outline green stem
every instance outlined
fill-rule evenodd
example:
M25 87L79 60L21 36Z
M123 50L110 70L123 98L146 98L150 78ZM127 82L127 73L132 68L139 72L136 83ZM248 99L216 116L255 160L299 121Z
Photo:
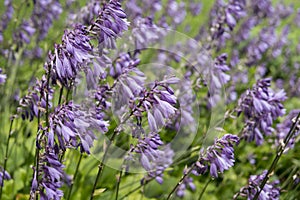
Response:
M185 174L184 174L176 185L169 194L167 198L167 200L168 200L170 199L172 195L183 182L186 177L191 173L195 165L195 163L194 163Z
M59 100L58 101L58 105L62 104L61 103L63 91L64 87L62 86L60 89Z
M213 179L209 179L205 185L203 189L198 198L198 200L201 200L203 195L205 192L205 191L209 184L212 180Z
M5 173L6 169L7 162L8 158L9 144L11 136L12 126L13 126L14 118L12 118L11 121L9 130L9 134L8 135L6 147L5 154L3 169L3 173ZM0 200L2 196L2 191L3 187L1 185L0 188ZM4 185L4 177L2 181Z
M109 149L114 139L118 132L119 131L114 131L113 135L112 135L111 139L110 139L106 149L105 150L104 155L99 165L98 166L98 171L95 182L94 183L90 198L90 200L92 200L94 197L94 193L96 189L98 181L102 174L104 167L104 163L106 159L108 152Z
M118 179L117 180L116 195L115 200L118 200L119 189L122 176L123 172L123 168L121 168Z
M80 157L78 161L74 175L74 177L71 184L69 192L67 199L68 200L69 200L71 196L72 190L74 183L75 180L77 176L79 169L80 164L83 156L82 152L80 155Z
M276 155L276 156L271 165L265 177L261 183L259 187L258 193L257 191L255 196L253 200L257 200L260 194L268 180L271 174L274 170L279 160L285 149L286 145L287 145L294 134L294 133L297 128L298 121L300 116L300 113L297 114L296 120L291 128L289 132L285 138L283 145L281 145L279 150Z

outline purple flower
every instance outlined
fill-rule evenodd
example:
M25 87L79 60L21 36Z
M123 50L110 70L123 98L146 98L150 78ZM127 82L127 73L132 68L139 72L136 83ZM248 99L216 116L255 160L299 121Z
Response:
M121 3L117 0L111 0L108 4L104 4L102 10L99 14L99 16L92 25L93 29L97 34L98 41L99 45L99 50L101 53L103 48L114 48L115 44L114 40L124 31L128 30L129 23L126 18L126 15L124 11L121 6Z
M277 124L276 131L277 132L276 137L277 135L276 141L277 145L281 145L289 132L293 124L293 120L297 115L300 111L299 109L297 110L293 110L288 114L283 122L279 124ZM285 152L294 147L296 141L296 137L298 136L300 132L298 128L291 138L288 144L285 144Z
M31 18L32 21L38 33L38 40L40 40L44 39L53 23L54 20L59 18L59 17L62 12L62 8L60 3L56 0L40 0L35 2L33 12Z
M93 22L95 16L99 16L98 15L101 10L101 2L97 0L92 0L88 2L87 3L84 7L81 8L79 12L72 13L69 20L71 21L70 24L82 23L84 25L91 25Z
M146 180L150 178L155 178L156 181L160 184L164 183L163 182L163 174L165 170L168 166L172 164L173 160L174 152L169 145L168 145L159 150L157 150L156 156L152 161L151 159L150 166L151 170L150 170L145 178Z
M12 1L10 0L6 0L4 1L4 5L6 8L5 13L1 16L0 25L0 43L4 42L3 41L3 32L7 27L8 24L12 18L14 11L13 4L12 6Z
M270 135L274 130L272 127L273 121L279 117L285 114L285 110L281 102L286 99L286 95L284 90L280 90L280 91L276 93L270 88L271 84L271 79L261 79L255 84L251 90L247 90L242 96L239 100L238 114L244 113L245 122L246 124L243 131L242 136L247 142L255 141L257 145L261 145L264 140L264 135Z
M227 170L234 165L235 160L234 159L234 153L233 144L237 144L239 143L239 139L236 135L226 134L220 139L215 140L215 143L211 146L207 148L207 155L203 159L210 163L210 175L215 178L218 177L218 173L223 173L225 169L226 170Z
M248 200L252 200L256 194L260 189L260 187L259 187L261 183L267 174L267 170L265 170L259 175L251 175L249 179L248 180L248 185L242 188L241 189L240 191L241 195L246 196ZM266 183L264 187L259 195L258 200L267 200L265 199L272 200L279 200L280 194L280 188L276 186L277 184L278 186L279 182L278 180L275 181Z
M32 189L31 193L36 193L35 189L41 190L40 191L40 198L46 200L54 199L57 200L62 198L63 196L63 191L59 189L62 187L64 176L65 178L65 174L63 171L64 165L62 165L58 158L58 156L54 151L50 149L46 149L45 153L41 156L40 172L38 172L42 174L42 177L38 184L35 179L33 180L32 185Z
M141 18L143 17L136 17L133 22L133 27L132 34L136 43L136 48L139 49L148 48L150 44L156 43L162 39L165 34L165 33L164 29L160 28L154 23L153 18L149 17Z
M175 26L179 24L185 19L186 15L186 9L184 1L179 3L174 0L169 0L167 6L167 12L168 16L170 16L172 20L173 24L173 26Z
M185 194L185 190L188 188L189 188L193 191L196 190L196 187L193 182L193 178L192 177L189 177L185 178L181 184L179 186L176 192L176 194L177 196L182 198L182 196L183 198Z
M28 119L31 121L34 117L38 117L38 114L42 115L46 111L47 103L47 95L48 97L48 108L51 108L52 106L51 100L53 95L53 89L49 86L48 85L46 76L44 75L41 80L37 80L34 86L29 90L27 95L20 99L19 104L18 111L21 115L23 119Z
M25 43L29 44L30 42L31 37L33 36L36 31L36 30L33 24L29 21L23 21L19 28L18 29L14 34L14 38L15 40L20 42L21 43Z
M147 171L148 171L152 170L151 166L151 162L156 160L158 157L158 147L163 145L163 143L160 138L160 136L156 133L150 133L149 136L145 137L146 138L139 139L138 143L135 149L135 152L140 154L140 162L143 168Z
M107 131L108 122L103 120L103 115L99 109L91 107L87 110L84 109L79 105L69 102L68 104L60 106L56 108L54 113L51 113L49 117L50 129L48 133L48 147L54 148L55 144L58 143L61 150L65 150L67 146L68 148L73 147L75 148L80 147L82 152L90 153L90 149L93 145L93 140L97 138L94 133L95 130L103 133Z
M6 74L2 74L2 68L0 68L0 85L5 83L7 77Z
M90 39L86 31L86 27L82 26L76 26L75 30L70 31L66 31L62 38L63 44L55 46L55 54L51 58L53 61L53 73L52 75L55 80L59 80L64 86L69 87L70 81L74 80L76 76L80 70L83 63L86 60L93 58L92 51L92 47L90 43Z
M202 175L207 172L208 168L210 169L210 174L213 178L217 178L219 173L223 173L225 169L226 170L233 166L235 161L234 158L234 150L233 145L239 143L239 137L235 135L229 134L225 134L221 139L215 139L214 144L208 147L205 152L201 150L199 159L196 162L193 169L191 169L193 174L197 176ZM187 175L183 180L182 185L179 186L177 190L177 196L183 197L188 186L190 189L194 190L196 189L192 178ZM186 168L183 173L186 173Z
M211 107L215 106L218 102L221 96L221 90L224 85L229 82L230 78L230 75L226 74L225 72L229 71L230 69L226 63L227 59L227 54L223 53L225 54L222 54L216 58L214 64L212 68L208 73L210 81L209 84L209 106Z
M6 171L4 171L4 170L1 166L0 168L0 187L3 187L4 183L4 180L10 180L11 178L10 174Z

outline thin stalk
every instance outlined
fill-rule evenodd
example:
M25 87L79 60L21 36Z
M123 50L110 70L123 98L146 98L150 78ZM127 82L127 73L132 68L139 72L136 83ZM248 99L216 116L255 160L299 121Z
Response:
M259 196L259 195L263 189L269 178L272 172L274 171L277 164L280 158L284 151L286 146L289 142L293 135L297 127L298 122L300 115L300 113L297 114L296 120L291 128L289 132L285 138L283 145L280 146L279 150L276 155L276 156L273 161L265 177L261 183L259 187L260 188L254 197L254 199L252 200L257 200Z
M104 163L106 159L108 153L108 149L109 149L114 139L118 132L119 131L114 131L114 132L110 140L109 141L109 142L105 151L102 159L99 165L98 166L98 171L95 182L94 183L90 198L90 200L92 200L94 197L94 193L96 189L98 181L102 174L104 167Z
M9 144L11 136L12 126L13 126L14 118L12 118L11 121L9 130L9 134L8 135L6 147L5 154L3 169L3 173L5 173L6 169L7 162L8 158ZM0 200L2 196L2 191L3 187L0 186ZM3 182L4 185L4 179L2 180Z
M60 89L59 100L58 101L58 105L62 104L61 103L63 91L64 87L62 86Z
M169 194L167 198L167 200L168 200L170 199L172 195L182 183L185 178L191 173L195 165L195 162L189 169L182 177L176 185Z
M205 185L203 189L198 198L198 200L201 200L203 195L204 194L206 189L208 186L210 182L212 182L213 179L209 179Z
M72 190L74 183L75 180L77 176L79 169L80 164L83 156L82 152L80 155L80 157L78 161L74 175L74 177L71 184L69 192L67 199L68 200L69 200L71 196Z
M123 172L123 167L120 171L119 176L117 181L116 194L115 200L118 200L118 196L119 192L120 184Z

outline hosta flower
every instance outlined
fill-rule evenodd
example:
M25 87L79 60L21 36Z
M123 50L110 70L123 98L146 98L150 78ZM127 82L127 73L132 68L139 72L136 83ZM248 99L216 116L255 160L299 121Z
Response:
M150 163L150 167L151 169L148 173L146 177L146 179L151 178L155 178L156 181L160 184L164 183L163 182L163 174L165 170L168 166L172 164L173 160L174 152L168 144L166 147L165 145L162 149L158 150L157 151L156 157Z
M39 112L41 115L46 112L47 102L47 97L48 99L48 108L51 108L52 106L51 100L53 96L53 89L49 86L48 85L46 76L44 75L41 80L37 80L34 86L29 90L27 95L20 99L19 104L18 112L20 113L22 118L25 119L33 120L34 117L38 117Z
M31 38L34 34L36 31L33 24L29 21L26 21L24 20L18 29L14 34L14 38L17 42L18 41L22 43L26 43L29 44L31 40Z
M54 76L53 79L58 79L64 86L69 87L70 81L75 80L76 77L81 68L81 64L86 60L92 58L92 47L90 43L90 39L86 31L84 26L76 26L74 30L70 31L66 30L62 39L64 44L55 46L55 52L53 57L52 55L53 65L53 69L54 74L51 76Z
M225 134L221 139L215 139L214 145L209 146L205 151L201 150L200 157L196 162L191 172L195 175L198 176L202 175L207 172L209 167L210 174L213 178L217 178L219 174L227 170L233 166L235 161L234 156L234 150L233 146L238 145L239 141L239 137L235 135L229 134ZM194 190L196 189L194 183L193 185L193 180L190 176L186 176L183 180L182 184L177 189L177 196L183 197L187 188ZM185 169L183 173L186 173L186 169Z
M223 173L225 169L226 170L227 170L234 165L235 160L234 159L234 151L233 144L237 144L239 143L239 139L236 135L226 134L220 139L215 140L215 143L211 146L207 148L207 154L204 158L210 165L210 175L215 178L218 177L218 173Z
M4 84L6 80L7 77L6 74L2 74L2 70L0 67L0 84Z
M4 171L4 170L1 166L0 168L0 187L3 187L4 183L4 180L10 180L11 178L10 174L6 171Z
M0 44L3 40L3 32L7 27L8 24L12 18L14 11L13 5L12 4L12 0L5 0L4 3L4 5L6 9L2 16L1 15L0 26Z
M175 26L179 24L185 19L186 15L186 8L185 3L181 1L182 2L177 2L174 0L169 0L167 6L167 12L168 16L170 16L172 20L173 24L173 26Z
M228 74L224 73L230 70L230 69L226 63L227 59L227 54L222 54L216 58L213 66L208 73L209 77L209 106L214 106L217 104L221 97L222 87L224 87L225 84L228 83L231 77Z
M193 191L196 190L196 187L194 183L193 184L193 179L192 177L189 177L185 178L178 188L176 192L176 195L179 197L184 197L186 189L189 188Z
M52 25L54 20L59 18L59 17L62 12L62 8L60 3L56 0L40 0L35 2L31 19L38 33L38 40L40 40L44 39L47 34L49 29Z
M163 142L161 140L159 135L155 133L150 133L149 136L145 137L146 138L139 139L135 152L140 154L140 162L143 167L146 171L148 171L152 170L151 166L151 162L155 160L158 156L158 147L162 146L163 144Z
M260 189L260 185L263 180L267 174L267 170L265 170L259 175L251 175L249 179L248 180L248 185L240 189L240 195L243 196L247 197L248 200L253 200L256 194ZM262 190L259 195L258 200L279 200L280 194L280 188L275 185L278 185L279 183L278 179L277 181L269 182L267 182Z
M110 67L110 76L112 76L115 80L114 96L115 100L115 105L116 109L120 109L123 106L128 104L129 100L133 99L135 97L139 96L142 90L144 90L144 83L146 78L143 72L138 69L137 67L140 62L140 60L131 55L127 53L126 54L124 53L119 56L116 60L114 65Z
M153 18L149 17L141 18L143 17L136 17L134 20L132 34L134 38L136 47L138 49L149 48L149 45L152 45L158 42L162 39L165 34L165 30L159 27L154 23Z
M173 77L159 82L155 82L149 91L145 89L141 91L140 96L136 98L138 103L133 102L129 105L133 112L136 117L141 118L143 112L147 112L148 124L151 132L157 132L162 126L166 124L166 121L172 119L175 115L177 110L175 107L177 100L176 95L175 97L174 92L170 86L168 86L169 84L178 83L179 79Z
M286 117L284 121L276 126L276 130L277 134L276 133L277 138L276 139L276 143L279 145L281 145L291 129L294 122L293 121L293 120L297 115L300 111L300 110L292 110ZM285 151L286 151L293 148L295 144L297 136L300 134L299 128L298 128L293 135L290 140L288 144L285 144Z
M255 141L257 145L261 145L264 141L264 136L269 136L274 130L272 127L273 121L279 117L285 114L285 110L281 102L286 99L286 94L283 89L276 93L270 88L271 84L271 79L268 78L257 81L253 88L246 91L239 100L238 114L244 113L244 116L246 124L243 131L242 136L247 142Z
M147 171L147 175L144 179L149 180L147 179L155 178L156 181L160 184L162 184L163 180L163 173L166 168L173 162L174 151L171 149L169 145L165 146L162 148L163 143L161 140L159 135L155 133L150 133L149 135L143 138L139 139L138 143L135 148L135 152L139 154L140 156L140 162L143 168Z
M121 3L117 0L112 0L108 3L103 5L102 11L99 14L99 16L95 21L92 26L93 26L93 31L95 31L96 32L99 45L99 50L101 53L103 48L115 48L115 39L120 36L120 34L128 29L129 23L126 18L126 15L124 11L121 6Z
M107 131L108 124L109 123L103 120L103 115L100 110L96 109L92 107L86 110L76 104L69 102L68 104L60 106L56 108L54 113L51 113L49 120L50 125L50 129L48 133L48 146L53 148L57 142L61 150L65 150L67 147L71 147L75 148L80 147L82 152L90 153L90 149L93 145L93 141L96 137L94 133L96 131L103 133Z
M66 176L63 170L64 166L59 160L58 155L52 150L47 148L43 154L41 155L39 172L35 172L35 175L32 181L31 189L30 193L32 195L38 191L39 191L40 197L41 199L46 200L54 199L55 200L61 199L63 196L63 191L61 190L60 189ZM42 176L41 180L37 181L36 177L36 173L42 174Z

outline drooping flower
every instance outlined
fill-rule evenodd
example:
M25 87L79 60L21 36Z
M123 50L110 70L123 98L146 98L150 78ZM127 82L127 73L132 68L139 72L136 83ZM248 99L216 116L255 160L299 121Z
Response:
M293 120L297 115L300 111L300 110L292 110L286 117L284 121L276 126L276 133L277 131L276 137L277 135L276 141L277 145L281 145L291 129L293 124ZM294 147L296 140L297 137L300 133L299 129L296 129L295 133L293 135L290 140L288 144L285 144L285 152Z
M25 43L29 44L31 40L31 38L34 34L36 31L35 27L34 26L29 19L29 21L26 21L24 20L18 29L14 34L14 38L16 42L17 41L22 44Z
M230 75L226 74L225 72L229 71L230 69L228 65L226 64L227 58L227 54L224 53L219 56L215 59L214 64L212 67L209 71L204 73L210 73L208 74L209 78L209 92L208 96L209 98L209 106L212 107L216 105L219 101L221 97L222 89L226 83L228 83L230 79Z
M150 133L149 136L145 137L146 138L139 139L138 143L135 149L135 152L140 154L140 162L143 167L146 171L148 171L152 170L151 166L151 162L155 160L158 156L158 147L163 145L163 143L160 138L160 136L156 133Z
M207 148L207 156L203 159L207 161L210 165L210 175L215 178L218 177L218 173L223 173L225 169L226 170L227 170L234 165L235 160L234 159L234 151L233 144L237 144L239 143L239 139L236 135L226 134L220 139L215 140L215 143L211 146Z
M163 174L165 170L168 166L172 164L173 160L174 152L171 148L170 145L167 145L162 148L162 149L155 151L157 152L156 155L152 161L151 159L150 166L151 170L149 170L147 176L145 177L146 181L148 178L155 178L156 181L160 184L164 183L163 182ZM150 145L150 142L149 143Z
M52 106L51 100L53 96L53 89L49 86L48 85L46 76L45 75L40 79L42 80L37 80L34 86L29 90L27 95L20 99L19 104L18 111L23 119L28 119L31 121L34 117L38 117L39 113L41 115L46 112L47 102L47 97L48 99L48 108L51 108Z
M6 74L2 74L2 68L0 68L0 85L5 83L7 77Z
M251 175L249 179L248 180L248 185L240 189L240 195L243 196L247 197L248 200L253 200L256 194L260 189L260 185L263 180L267 174L267 170L265 170L259 175ZM258 200L279 200L280 194L280 188L276 186L279 184L279 180L277 180L272 182L267 182L262 190L259 195Z
M62 8L60 3L56 0L40 0L35 2L31 19L38 34L38 40L40 40L44 39L53 23L53 21L59 17L62 12Z
M103 5L101 12L100 11L99 16L92 25L93 29L92 30L96 32L97 35L99 52L102 52L103 47L104 48L115 48L115 39L120 36L120 34L128 29L129 23L126 18L126 15L124 11L121 6L121 3L117 0L112 0L108 3Z
M12 0L5 0L4 3L4 7L5 5L6 9L2 16L1 15L0 28L0 43L2 43L3 39L3 33L6 28L8 24L12 18L14 11L13 5L12 4Z
M140 159L139 159L142 166L147 172L147 175L142 179L147 181L148 180L152 178L156 178L154 179L160 184L164 183L163 182L163 174L165 170L173 161L174 152L169 145L163 146L163 142L161 141L160 136L156 133L150 133L149 135L144 137L144 138L139 139L138 143L136 146L134 151L139 154Z
M46 148L45 152L41 155L39 172L35 172L34 178L33 178L30 192L31 196L34 196L37 191L39 192L40 196L40 198L44 200L48 200L52 199L57 200L61 199L63 196L63 191L59 189L62 187L63 183L64 177L66 177L65 173L63 170L64 166L59 160L58 156L55 152L55 151L50 148ZM36 178L37 177L37 173L42 175L41 180L40 178L39 183Z
M72 101L67 104L59 106L55 109L55 112L50 114L49 119L50 129L47 135L48 137L48 147L54 148L55 144L58 144L60 149L64 150L68 147L69 148L76 148L80 147L82 152L90 153L90 149L93 145L93 141L96 137L94 132L98 131L102 133L107 132L108 122L104 121L102 112L96 108L92 107L84 108L82 106L75 104L74 105Z
M10 174L6 171L4 171L4 170L1 166L0 168L0 187L3 187L4 183L4 180L10 180L11 178Z
M219 175L219 173L223 173L226 169L227 170L233 166L235 161L234 156L234 151L233 144L238 145L239 141L239 137L235 135L229 134L225 134L221 139L215 139L214 144L208 147L205 152L202 148L199 158L194 165L194 167L191 172L197 176L204 175L202 174L206 173L209 168L210 174L213 178L217 178ZM192 190L196 189L193 183L193 179L188 175L183 179L182 186L177 187L177 196L184 197L185 191L188 187ZM184 169L184 173L186 173L187 169Z
M53 73L52 75L54 80L58 80L66 87L70 87L70 82L75 80L76 77L79 72L84 61L88 59L93 58L92 51L92 46L90 42L90 38L87 34L86 27L82 26L76 26L74 30L69 31L67 30L63 36L62 40L63 44L55 46L55 51L52 57L53 62L52 63L52 69Z
M280 116L284 115L285 110L281 102L286 99L286 94L283 89L276 93L270 88L271 84L271 79L267 78L266 79L258 80L251 90L250 89L245 92L239 100L238 114L244 113L245 122L246 124L243 131L242 136L247 142L255 141L257 145L261 145L264 141L264 136L269 136L274 130L272 127L273 121L277 119Z
M176 194L177 196L182 198L182 196L183 198L185 194L185 190L188 188L189 188L193 191L196 190L196 187L194 183L193 184L193 179L192 177L189 177L185 178L178 188L176 192Z

